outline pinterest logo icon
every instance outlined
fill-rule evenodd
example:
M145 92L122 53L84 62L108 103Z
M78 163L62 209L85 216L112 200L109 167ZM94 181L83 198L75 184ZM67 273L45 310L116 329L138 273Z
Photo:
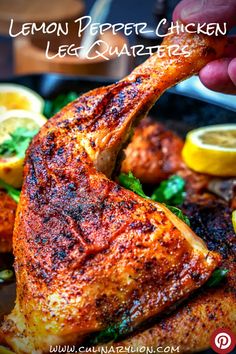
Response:
M234 334L228 329L224 328L220 328L213 332L212 336L211 337L211 346L213 350L217 353L222 354L227 354L234 350L236 344L236 340Z

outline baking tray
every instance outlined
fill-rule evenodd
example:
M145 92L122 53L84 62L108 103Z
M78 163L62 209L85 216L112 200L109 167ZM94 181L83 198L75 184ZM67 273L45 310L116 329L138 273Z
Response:
M178 94L171 92L166 92L157 102L149 114L159 121L163 122L168 127L177 132L180 136L184 137L188 131L194 128L207 125L230 123L236 123L236 114L232 111L212 104L188 97L184 97ZM96 78L90 78L71 76L66 76L58 74L40 74L38 75L31 75L15 77L7 80L0 80L0 83L4 82L20 84L28 87L40 94L45 99L54 99L57 95L74 91L79 95L95 88L113 83L114 81L98 77ZM15 282L0 287L0 319L5 314L9 313L14 304L15 294ZM11 255L0 255L0 267L2 262L9 266L12 266L13 258ZM201 354L210 354L215 352L212 350L207 350Z

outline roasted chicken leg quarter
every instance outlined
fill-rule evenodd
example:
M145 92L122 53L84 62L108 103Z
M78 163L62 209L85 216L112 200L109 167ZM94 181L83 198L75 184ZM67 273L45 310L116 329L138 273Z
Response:
M5 320L1 328L1 340L17 353L47 353L50 345L86 342L87 336L103 330L112 325L123 324L122 328L131 331L147 320L171 309L207 280L220 261L220 255L209 251L204 243L180 220L162 205L141 197L121 187L110 179L120 152L128 140L133 126L146 114L157 99L166 89L198 71L208 62L223 54L225 39L182 34L168 36L163 45L190 45L190 57L177 56L169 57L167 52L163 58L154 55L127 77L118 83L91 91L67 106L44 126L33 140L27 152L24 171L24 182L17 214L13 240L17 286L17 298L15 308Z
M226 277L219 284L212 287L206 285L193 294L174 311L155 322L153 326L148 326L146 330L142 329L121 341L119 340L106 345L108 351L110 346L114 347L135 348L137 354L144 347L179 347L179 354L201 352L210 348L211 338L214 331L220 328L228 328L236 335L236 237L231 220L235 197L233 180L217 180L210 176L198 173L191 170L185 165L181 154L184 143L175 133L169 130L161 124L149 118L143 120L136 129L131 142L126 150L126 158L123 162L122 167L124 172L131 170L142 182L157 183L174 174L182 176L186 183L186 197L184 202L180 207L189 218L192 230L205 241L209 249L219 252L222 257L221 269L226 269L228 272ZM214 192L218 192L218 196L209 192L209 185ZM219 196L227 197L227 201Z

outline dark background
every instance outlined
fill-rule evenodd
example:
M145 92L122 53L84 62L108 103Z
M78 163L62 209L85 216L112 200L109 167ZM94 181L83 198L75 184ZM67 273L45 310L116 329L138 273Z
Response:
M113 0L111 7L111 9L108 20L112 23L121 22L147 22L151 26L155 25L155 18L154 14L157 1L159 0ZM166 0L167 6L167 14L170 19L171 15L175 6L181 0ZM86 11L88 12L93 4L94 4L94 0L84 0L86 5Z
M111 11L109 19L113 23L121 21L124 22L137 22L142 21L149 22L153 21L152 17L152 13L154 9L157 2L156 0L113 0L111 7ZM169 10L174 8L174 4L178 3L178 0L167 0ZM86 5L86 9L89 10L94 3L94 0L84 0Z
M132 22L138 23L139 22L146 22L151 27L158 23L155 17L155 7L158 0L113 0L107 22L114 23L121 22L125 23ZM12 39L6 36L0 35L0 78L5 78L11 76L13 72L12 45ZM173 10L175 6L180 0L167 0L167 14L170 20L171 16ZM87 15L95 1L96 0L84 0L86 7L86 13ZM132 45L138 40L134 35L129 37L129 41ZM65 1L65 7L66 5L66 0Z

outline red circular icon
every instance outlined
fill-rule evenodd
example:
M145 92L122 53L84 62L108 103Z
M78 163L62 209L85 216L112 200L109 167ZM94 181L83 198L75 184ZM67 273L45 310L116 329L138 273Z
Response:
M236 340L235 336L232 331L226 328L219 328L212 333L210 344L211 342L211 347L216 353L221 354L227 354L234 350L236 344Z

